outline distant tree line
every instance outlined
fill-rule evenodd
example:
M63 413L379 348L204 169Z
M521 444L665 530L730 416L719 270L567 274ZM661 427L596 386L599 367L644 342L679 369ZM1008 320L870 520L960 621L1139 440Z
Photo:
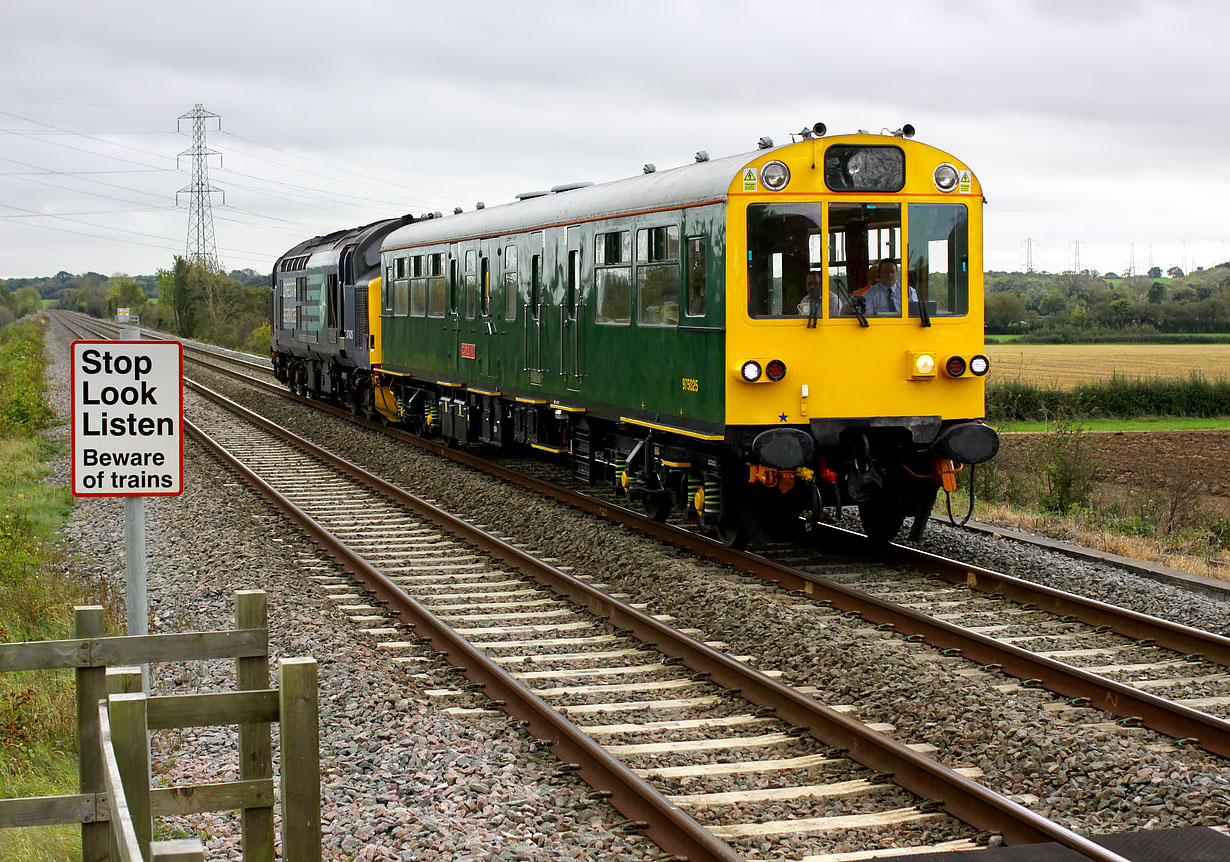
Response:
M1093 272L1067 274L986 272L986 327L988 334L1018 334L1034 341L1152 340L1155 335L1182 333L1230 333L1230 263L1223 263L1206 270L1202 268L1187 275L1173 266L1165 277L1157 267L1147 275L1120 279L1114 272L1103 275Z
M101 318L113 318L118 308L128 308L145 325L185 337L262 353L269 348L269 276L247 269L224 274L176 256L172 267L151 276L130 276L122 273L108 277L92 272L77 276L63 271L51 277L10 279L0 283L0 325L42 308L45 299L59 307Z

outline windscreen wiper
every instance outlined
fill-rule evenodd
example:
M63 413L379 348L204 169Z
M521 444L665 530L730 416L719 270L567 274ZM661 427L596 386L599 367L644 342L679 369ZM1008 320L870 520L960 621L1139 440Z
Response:
M847 307L857 316L861 327L865 327L869 326L865 313L865 297L853 295L849 292L843 284L838 284L837 287L839 293Z

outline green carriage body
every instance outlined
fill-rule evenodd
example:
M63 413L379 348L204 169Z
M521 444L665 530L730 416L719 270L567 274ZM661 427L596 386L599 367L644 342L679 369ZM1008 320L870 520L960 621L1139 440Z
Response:
M723 380L724 346L725 192L744 157L735 157L729 166L704 171L700 182L670 182L669 172L534 196L504 206L418 222L396 231L384 243L379 330L382 334L382 370L388 377L412 379L428 399L432 388L498 399L513 410L583 410L589 418L668 428L719 441L724 430L723 388L699 382ZM518 442L545 443L532 433L521 433ZM501 444L498 433L467 436ZM409 413L409 398L399 398Z

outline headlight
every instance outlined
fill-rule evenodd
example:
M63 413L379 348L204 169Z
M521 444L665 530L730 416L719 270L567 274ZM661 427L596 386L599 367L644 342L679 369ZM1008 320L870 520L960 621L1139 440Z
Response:
M935 380L935 353L909 353L910 364L907 366L911 380Z
M779 161L771 161L764 165L761 171L761 181L766 188L773 191L779 191L786 187L790 178L790 172L786 165Z
M935 186L942 192L948 193L956 189L959 178L959 174L956 168L950 164L945 163L938 166L935 170L933 176Z
M766 372L770 380L775 381L780 381L786 374L786 366L784 362L778 359L774 359L769 362L766 367Z
M977 355L972 357L969 363L969 369L974 375L981 376L986 375L989 369L989 361L987 357L983 355Z
M951 377L959 377L966 372L966 363L963 357L957 356L952 356L946 361L945 368L947 374Z
M749 360L742 365L741 370L741 374L744 380L748 382L755 382L761 377L762 369L759 363L754 360Z

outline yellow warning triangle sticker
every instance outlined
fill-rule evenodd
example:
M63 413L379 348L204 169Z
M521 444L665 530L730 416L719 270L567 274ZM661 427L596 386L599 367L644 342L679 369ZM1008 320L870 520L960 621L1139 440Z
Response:
M745 174L744 179L746 181L754 181L756 178L755 169L748 169Z

